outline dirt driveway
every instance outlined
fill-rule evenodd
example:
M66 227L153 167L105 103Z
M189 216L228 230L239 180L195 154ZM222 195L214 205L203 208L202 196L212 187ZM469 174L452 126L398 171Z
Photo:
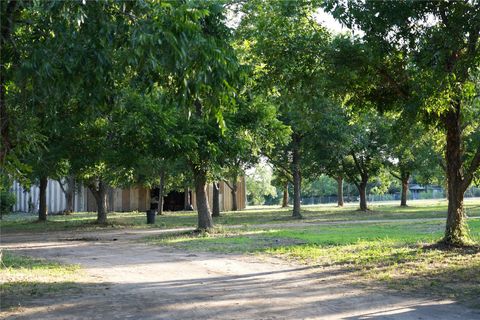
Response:
M246 255L229 255L206 253L192 253L139 243L135 240L153 232L137 230L96 233L63 233L28 235L8 235L2 237L2 247L23 254L82 265L87 274L86 289L79 293L46 299L38 298L27 301L24 307L6 316L10 319L221 319L463 319L480 319L480 311L468 309L451 301L439 301L362 289L349 284L344 274L320 269L291 264L279 260Z

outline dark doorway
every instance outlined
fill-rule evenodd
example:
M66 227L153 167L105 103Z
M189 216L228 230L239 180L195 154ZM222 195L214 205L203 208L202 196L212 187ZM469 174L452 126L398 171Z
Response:
M185 208L185 192L172 191L164 196L163 207L163 211L173 211L192 210L191 205L190 208ZM151 201L151 205L150 209L157 210L158 208L159 188L152 188L150 191ZM191 198L192 192L190 190L189 194L190 200Z
M184 210L185 205L184 202L184 192L172 191L171 190L164 198L164 203L163 207L164 211L179 211Z

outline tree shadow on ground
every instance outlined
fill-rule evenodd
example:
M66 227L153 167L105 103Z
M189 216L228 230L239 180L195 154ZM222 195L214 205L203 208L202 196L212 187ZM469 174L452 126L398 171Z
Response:
M61 319L65 318L86 319L123 319L127 318L146 319L281 319L328 318L365 319L374 318L390 319L385 315L404 313L415 318L451 319L452 315L457 315L463 319L476 319L480 313L466 309L453 303L447 304L419 299L409 299L380 292L359 291L344 285L342 274L308 272L308 267L269 272L255 272L239 275L231 275L121 284L81 284L83 291L73 294L64 293L50 296L32 297L16 319Z

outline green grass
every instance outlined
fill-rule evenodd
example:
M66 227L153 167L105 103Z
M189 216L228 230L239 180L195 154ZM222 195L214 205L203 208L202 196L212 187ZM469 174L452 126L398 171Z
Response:
M57 262L17 255L4 251L0 265L0 282L1 308L6 309L17 306L26 299L36 296L50 296L56 294L63 294L77 292L81 290L80 285L76 282L83 276L79 266L61 264Z
M233 253L254 253L271 255L309 265L338 268L353 272L355 280L359 282L370 281L403 291L416 292L442 297L455 298L478 307L478 296L480 292L480 247L444 249L434 244L442 237L444 229L444 221L429 221L417 222L405 221L403 222L391 222L356 224L326 225L303 227L291 227L265 230L246 228L236 230L222 229L210 234L184 233L159 237L150 237L145 239L148 243L166 245L190 251L207 251ZM470 220L469 225L473 239L478 243L480 239L480 220Z
M311 206L305 206L303 211L304 219L300 220L292 219L291 214L291 209L281 209L277 207L245 210L236 212L224 212L221 217L215 218L215 224L220 226L237 225L248 225L294 223L312 223L328 221L367 220L435 218L446 218L447 204L445 200L411 202L412 206L403 208L395 204L371 205L371 211L365 212L356 211L356 206L347 206L343 208L339 208L333 205ZM36 222L37 216L30 214L12 214L5 216L0 222L0 232L44 232L62 230L84 230L107 229L136 228L158 228L195 227L197 222L196 212L167 212L162 216L157 216L155 225L146 225L146 214L142 212L108 213L108 224L104 226L95 225L96 213L90 212L88 213L76 213L66 216L49 216L47 222ZM480 216L480 200L466 201L467 212L469 216Z

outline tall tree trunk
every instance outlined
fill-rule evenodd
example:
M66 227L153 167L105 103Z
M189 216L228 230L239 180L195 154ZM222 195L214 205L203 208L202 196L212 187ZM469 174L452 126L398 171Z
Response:
M295 218L302 218L301 211L301 167L300 160L301 162L300 147L301 137L297 134L293 135L292 147L293 151L292 158L293 173L294 191L293 210L292 215Z
M405 207L407 206L407 196L409 184L409 174L405 175L402 175L402 179L401 182L402 186L401 201L400 206Z
M40 179L40 183L39 190L40 188L39 201L39 211L38 213L39 221L46 221L47 219L47 198L46 194L48 182L48 178L43 176Z
M213 202L212 207L212 217L219 217L220 215L220 187L218 182L213 182L213 194L212 198Z
M187 211L191 210L191 206L190 191L188 187L185 187L184 190L184 210Z
M213 219L212 221L207 195L207 181L206 172L202 171L195 171L195 186L196 200L198 215L198 230L208 230L213 228Z
M67 213L71 213L74 212L74 193L72 190L68 190L66 196L66 211Z
M288 206L289 197L288 190L288 180L284 185L283 190L282 207L283 208L289 207Z
M366 211L368 210L367 203L366 191L367 187L368 178L362 178L362 181L359 183L358 188L360 199L360 210L362 211Z
M344 205L343 185L343 178L342 176L338 176L336 180L337 180L337 204L339 207L343 207Z
M66 206L65 211L66 213L70 213L74 212L74 207L75 185L75 178L71 175L67 177L66 182L62 182L62 179L57 179L57 181L61 189L64 194L66 202Z
M454 105L455 110L450 112L446 115L445 122L447 131L446 140L446 163L448 187L448 210L446 228L444 242L448 244L462 244L469 239L469 232L466 223L466 216L464 206L464 193L467 186L464 185L462 166L462 134L461 129L460 102L458 101Z
M233 182L232 180L232 187L231 191L232 201L232 211L236 211L238 210L237 201L237 193L238 187L237 180L236 178Z
M159 194L158 205L158 211L157 215L163 215L164 197L164 192L165 176L165 172L163 169L160 174Z
M69 214L70 213L74 212L75 190L75 179L72 175L67 178L67 188L65 193L66 203L66 210Z
M95 200L96 200L97 210L97 224L106 224L107 222L107 186L103 180L99 180L98 185L92 184L89 185L89 188L94 196Z

